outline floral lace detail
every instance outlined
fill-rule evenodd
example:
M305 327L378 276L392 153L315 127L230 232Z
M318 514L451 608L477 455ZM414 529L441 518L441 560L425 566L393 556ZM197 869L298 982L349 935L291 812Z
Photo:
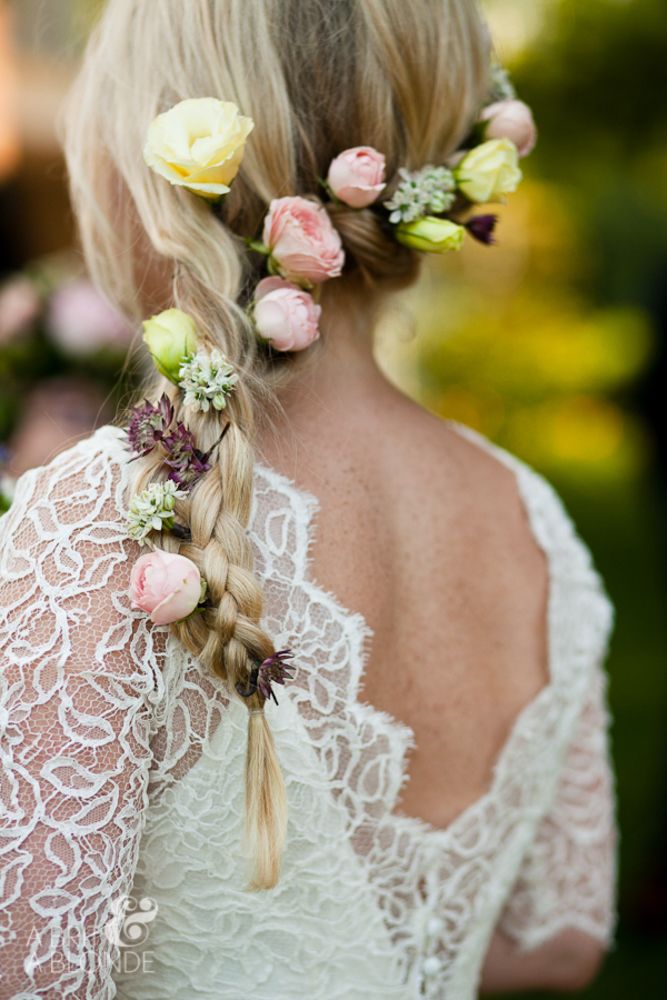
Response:
M309 549L317 501L272 470L258 464L250 535L265 590L265 624L279 645L295 647L300 668L270 716L286 778L290 815L283 879L270 893L246 893L242 832L245 712L186 650L127 606L126 577L139 548L123 536L125 455L119 429L107 425L44 468L21 476L14 506L0 522L0 597L10 613L0 633L3 748L8 768L0 801L12 875L0 909L1 994L76 996L87 999L193 997L264 1000L386 998L473 998L489 938L497 923L528 948L567 926L579 927L608 943L614 925L615 834L602 669L613 612L589 556L552 489L526 466L464 427L452 425L513 469L537 540L550 560L550 682L521 713L498 759L488 792L443 830L395 811L414 735L408 727L358 699L371 631L360 614L352 614L309 577ZM131 892L157 902L157 917L136 953L151 960L140 972L111 965L104 932L114 897ZM60 937L68 926L85 930L79 945L64 962ZM22 971L23 958L39 958L39 966ZM33 927L41 933L39 946L27 941Z
M548 814L541 823L501 920L502 929L527 949L540 945L563 929L576 927L610 946L615 904L615 865L617 838L613 815L614 787L613 773L609 764L607 743L610 718L606 705L607 677L602 671L596 670L560 775L555 797Z
M159 708L165 694L163 669L164 629L150 628L146 616L131 609L127 594L130 565L140 550L128 539L119 515L122 481L99 436L75 446L46 467L31 470L19 478L12 507L0 520L0 713L2 873L0 915L0 996L28 999L36 996L111 997L110 975L115 953L104 929L113 916L111 901L130 891L146 807L151 738L159 723Z

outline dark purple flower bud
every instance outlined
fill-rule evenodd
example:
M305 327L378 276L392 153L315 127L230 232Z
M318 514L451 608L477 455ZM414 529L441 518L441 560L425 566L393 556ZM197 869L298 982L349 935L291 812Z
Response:
M488 245L495 243L494 232L496 224L498 220L498 216L494 214L475 215L464 224L466 228L475 239L483 244Z
M191 532L189 527L175 523L174 523L170 529L170 533L181 540L187 541L191 541Z
M276 704L279 704L271 685L275 683L284 685L286 679L292 679L295 668L284 662L295 655L289 648L277 652L262 662L259 667L257 681L257 688L266 701L272 698Z
M284 662L295 654L289 649L284 649L275 653L253 668L249 675L246 686L240 682L236 682L236 690L244 697L251 697L258 689L265 700L272 699L278 705L277 699L271 687L272 683L284 685L286 679L292 679L294 667Z

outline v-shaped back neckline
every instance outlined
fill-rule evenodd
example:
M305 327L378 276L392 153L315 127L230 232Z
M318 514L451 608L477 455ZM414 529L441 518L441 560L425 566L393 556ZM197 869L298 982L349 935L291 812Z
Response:
M445 826L438 826L420 817L407 814L396 808L391 813L392 818L403 827L411 829L432 842L450 839L457 829L498 794L500 785L507 771L506 763L526 730L531 730L533 717L539 713L544 703L553 697L554 675L555 624L558 619L554 606L558 596L552 568L552 552L525 476L536 475L522 462L489 441L482 435L463 424L448 420L448 426L495 457L513 473L518 493L534 539L546 557L549 573L547 605L547 682L519 711L512 722L507 737L495 757L485 791L457 813ZM401 786L409 780L408 751L418 746L414 729L391 713L361 699L360 695L370 654L370 647L375 634L362 612L346 608L335 594L314 578L307 562L307 581L314 590L324 595L342 619L355 621L363 633L364 643L359 663L354 664L354 695L349 708L360 711L368 717L381 719L396 734L404 750L401 765ZM308 512L307 534L309 551L312 546L317 529L316 517L320 510L320 501L314 493L297 485L295 481L261 460L255 462L258 470L281 484L300 499L300 507Z
M519 493L534 539L547 558L549 576L547 610L547 682L517 714L493 764L486 791L462 809L448 824L439 827L420 817L408 815L397 808L389 809L387 815L398 827L436 846L447 844L472 817L501 796L502 786L513 778L512 757L520 758L521 741L530 740L540 728L552 703L559 718L558 725L568 727L588 681L587 671L577 669L592 659L592 650L601 655L613 611L586 547L580 541L565 510L550 485L529 466L466 425L448 419L446 425L494 457L513 472ZM262 476L291 496L296 530L305 537L306 554L302 580L312 593L324 599L348 629L362 635L361 649L351 662L352 688L346 708L360 717L392 732L403 752L400 761L401 787L408 779L407 752L417 744L413 728L391 714L359 698L374 633L363 614L345 607L336 595L312 577L308 553L314 541L319 501L315 494L297 485L295 481L261 460L255 460L256 476ZM98 435L112 430L119 445L124 435L123 428L106 423L88 439L92 448Z

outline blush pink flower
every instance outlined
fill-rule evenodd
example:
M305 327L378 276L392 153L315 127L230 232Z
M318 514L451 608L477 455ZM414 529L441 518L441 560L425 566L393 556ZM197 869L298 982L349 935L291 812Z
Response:
M480 121L486 122L485 137L489 139L510 139L516 147L520 157L527 156L534 148L537 138L537 131L531 110L525 103L519 100L509 99L497 102L486 107L481 114Z
M315 303L311 295L297 285L278 277L269 277L259 282L255 294L254 318L258 333L277 351L298 351L306 348L319 337L318 325L321 312L321 307Z
M385 173L385 156L372 147L361 146L348 149L339 154L331 163L326 181L334 195L341 201L353 208L363 208L373 203L385 187L384 179Z
M124 352L129 345L133 331L131 325L106 300L86 278L72 280L59 288L51 298L47 318L48 330L58 345L68 353L78 356L88 354L103 346L109 345Z
M186 557L157 549L138 558L132 568L130 578L130 595L132 606L145 611L156 625L170 624L187 616L196 608L202 597L202 579L196 565Z
M345 259L341 238L323 207L302 197L295 196L274 199L270 204L263 228L263 242L270 252L273 263L286 279L300 283L316 284L340 275Z
M0 343L3 343L28 330L38 317L40 309L40 299L33 283L30 279L22 275L18 275L6 283L0 290Z

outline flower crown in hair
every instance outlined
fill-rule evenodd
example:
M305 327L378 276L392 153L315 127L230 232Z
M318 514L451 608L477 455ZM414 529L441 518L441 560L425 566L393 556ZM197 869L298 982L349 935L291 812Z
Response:
M466 233L487 246L495 241L496 214L469 214L474 205L500 201L516 190L522 178L518 160L532 150L537 136L530 108L517 98L506 70L497 64L492 67L492 86L468 138L446 163L412 170L402 167L387 190L384 155L369 145L343 150L332 162L322 186L329 200L356 210L370 210L379 215L400 243L416 251L438 253L461 249ZM296 195L272 200L259 238L246 241L251 250L266 256L269 276L257 284L250 311L259 340L273 351L301 351L318 338L321 310L312 292L323 282L341 275L346 261L342 240L320 200ZM150 126L144 151L146 163L169 182L215 203L226 195L241 166L246 141L255 123L241 114L235 104L210 98L184 100L156 118Z

